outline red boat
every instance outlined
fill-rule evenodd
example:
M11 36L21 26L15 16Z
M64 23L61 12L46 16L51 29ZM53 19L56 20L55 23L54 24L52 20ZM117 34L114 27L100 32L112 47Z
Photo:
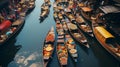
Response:
M45 39L43 47L43 57L44 63L44 67L47 67L47 65L49 62L51 58L53 53L54 47L55 38L54 27L52 27L49 31Z

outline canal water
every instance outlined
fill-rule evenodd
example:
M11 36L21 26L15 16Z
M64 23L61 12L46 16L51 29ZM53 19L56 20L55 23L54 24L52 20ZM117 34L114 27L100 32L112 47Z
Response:
M42 0L36 0L36 6L34 10L28 15L26 17L25 23L23 27L20 32L16 36L3 46L0 47L0 67L43 67L42 53L42 49L44 40L47 33L51 27L52 26L56 27L55 26L55 22L53 18L53 7L50 8L50 13L48 17L42 22L40 22L39 17L41 9L40 7L44 1ZM95 38L92 38L87 35L86 35L88 39L90 46L90 48L86 48L77 43L77 48L79 56L78 58L78 62L75 64L71 58L69 56L68 63L67 67L120 67L119 65L120 65L118 61L112 56L99 44ZM56 50L54 50L54 53L52 59L49 64L48 67L60 67L57 59ZM51 0L53 4L53 2L55 0Z

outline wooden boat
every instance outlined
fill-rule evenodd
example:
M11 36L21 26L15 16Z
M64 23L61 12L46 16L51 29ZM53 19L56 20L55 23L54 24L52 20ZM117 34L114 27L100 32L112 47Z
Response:
M113 32L113 36L114 35L118 38L120 38L120 22L119 24L120 16L119 18L120 14L120 8L117 7L112 5L107 5L99 7L98 12L99 10L98 18L96 19L104 20L105 18L105 22L107 29L109 29L112 34ZM102 16L101 17L101 15L102 15Z
M81 7L81 14L83 17L84 18L88 21L90 22L92 14L92 9L88 7Z
M44 10L46 11L42 11L40 15L40 19L42 20L46 18L48 16L49 12L49 10Z
M5 30L0 32L0 45L4 44L6 42L12 38L22 27L23 26L25 17L20 17L20 18L13 22L11 26Z
M29 13L27 5L24 3L21 4L21 2L17 4L16 7L16 14L21 15L19 16L24 16L24 17Z
M53 9L57 7L57 2L54 2L53 5Z
M59 18L58 17L57 12L54 12L53 15L55 21L57 21L55 20Z
M28 11L26 12L28 12L32 11L35 7L35 1L34 0L30 0L28 6Z
M115 41L117 41L115 37L110 33L102 26L101 27L98 23L97 24L95 20L93 20L92 25L93 32L96 38L101 45L112 55L119 61L120 61L120 45Z
M74 23L75 19L75 16L72 14L66 14L66 15L69 19L70 21Z
M59 14L61 15L61 19L59 16L59 19L56 19L56 23L57 21L63 28L63 29L65 32L68 31L68 27L64 18L63 19L63 14Z
M71 13L72 15L72 12L70 8L65 8L64 12L65 11L67 13Z
M87 24L89 23L85 23L87 22L81 17L83 16L78 16L80 15L76 16L76 22L78 23L76 23L81 30L89 35L89 36L94 37L91 27Z
M64 10L61 10L60 12L62 15L64 19L66 17L65 13L66 14Z
M63 28L66 33L68 30L67 22L66 21L62 21Z
M60 22L56 22L56 26L57 34L60 35L64 35L64 32L62 24Z
M48 15L50 10L49 7L44 4L41 6L41 9L40 20L44 20Z
M65 44L67 47L68 51L70 55L76 64L78 55L76 45L74 41L71 36L67 33L65 35Z
M45 4L49 6L50 7L51 7L51 3L50 0L44 0Z
M58 60L60 64L61 67L66 66L67 66L68 56L67 49L64 43L64 35L58 35L58 37L56 49Z
M60 21L61 20L63 19L63 15L60 13L58 13L58 17Z
M59 62L61 67L64 66L68 65L67 64L68 56L67 49L65 45L64 31L61 23L60 22L56 22L56 28L58 37L56 38L58 39L57 42L56 50L58 59Z
M43 47L43 57L44 63L44 67L47 67L47 65L49 62L52 56L54 49L55 35L54 31L54 27L52 27L49 31L45 39Z
M72 23L67 23L69 31L73 38L82 45L88 48L89 48L89 46L87 40L87 39L82 32L78 29L76 25Z

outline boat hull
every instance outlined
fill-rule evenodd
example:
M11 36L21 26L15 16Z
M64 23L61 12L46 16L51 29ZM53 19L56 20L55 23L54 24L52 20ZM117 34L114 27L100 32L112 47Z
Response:
M43 52L42 50L43 56L43 60L44 62L43 63L44 67L48 67L47 66L49 62L52 58L53 53L54 49L55 35L54 31L54 27L51 27L51 28L47 34L45 40L44 39ZM51 39L48 38L53 38Z
M7 42L15 36L22 28L25 22L24 16L23 19L21 22L21 23L13 33L9 36L8 37L7 39L6 39L2 42L0 44L1 45L5 44ZM17 21L17 20L16 19L16 21Z
M101 45L102 47L106 49L107 53L108 52L113 56L120 62L120 53L116 53L115 48L112 48L109 44L105 43L106 42L102 40L104 39L101 39L100 35L97 35L95 28L93 23L92 22L92 27L94 35L97 40Z

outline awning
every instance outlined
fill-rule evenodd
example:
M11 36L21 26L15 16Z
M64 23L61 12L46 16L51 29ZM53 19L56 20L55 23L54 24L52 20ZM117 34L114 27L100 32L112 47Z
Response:
M11 22L8 20L3 21L0 25L0 31L2 31L10 27L11 26Z
M102 36L107 39L108 38L114 38L114 36L105 29L102 27L95 27L96 31L98 31L101 35Z

